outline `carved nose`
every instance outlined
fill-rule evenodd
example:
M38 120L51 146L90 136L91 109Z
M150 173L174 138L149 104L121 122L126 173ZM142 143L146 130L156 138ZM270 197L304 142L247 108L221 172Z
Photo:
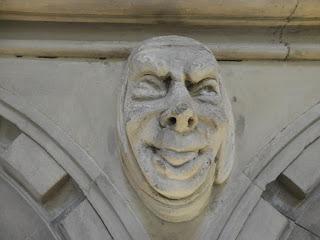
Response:
M179 104L175 107L173 109L171 108L161 114L160 121L161 126L164 127L169 127L180 133L182 133L190 131L194 129L198 122L198 119L192 108L187 105L182 103L183 104Z

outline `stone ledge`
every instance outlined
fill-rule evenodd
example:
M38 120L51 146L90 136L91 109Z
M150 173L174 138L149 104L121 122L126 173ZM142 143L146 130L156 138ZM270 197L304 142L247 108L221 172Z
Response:
M125 58L129 55L131 50L137 44L126 42L88 41L51 40L0 40L0 54L5 55L27 56L38 57L49 57L94 58ZM244 43L235 43L231 44L225 43L220 43L216 44L207 44L218 60L320 60L320 45L310 44L296 44L291 47L289 52L288 46L283 44L259 43L254 43L250 44Z
M153 1L138 0L124 1L99 0L94 2L87 0L79 0L75 5L73 1L67 1L61 0L53 1L45 0L40 3L35 0L30 0L22 4L19 0L3 1L0 6L0 19L21 20L50 21L91 22L133 23L151 23L170 22L201 25L266 25L270 26L287 24L300 25L319 25L320 21L320 2L316 0L275 0L241 1L227 0L223 1L215 0L209 2L205 0L193 1L192 0L184 1L157 0Z

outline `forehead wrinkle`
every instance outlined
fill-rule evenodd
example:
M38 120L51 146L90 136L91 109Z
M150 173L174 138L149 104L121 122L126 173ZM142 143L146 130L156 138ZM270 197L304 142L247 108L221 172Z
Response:
M145 53L139 54L141 53L137 53L130 61L130 67L134 76L135 79L144 75L151 74L161 77L166 76L168 72L168 67L166 63L162 60L158 58L152 57L152 55L149 55Z

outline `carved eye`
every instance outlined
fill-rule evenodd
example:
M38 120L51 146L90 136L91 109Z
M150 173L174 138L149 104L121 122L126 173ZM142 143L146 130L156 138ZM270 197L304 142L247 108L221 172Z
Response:
M216 80L211 78L206 79L202 80L201 81L195 84L186 83L186 85L192 97L196 97L198 99L203 102L209 102L207 103L217 104L220 97L218 84Z
M142 78L134 87L132 94L133 94L133 98L136 100L148 100L157 99L165 96L167 92L167 87L166 82L153 75L146 75L142 77Z

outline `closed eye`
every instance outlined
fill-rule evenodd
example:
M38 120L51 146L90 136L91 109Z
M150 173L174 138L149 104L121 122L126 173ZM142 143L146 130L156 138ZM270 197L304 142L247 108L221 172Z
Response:
M203 93L208 93L212 92L214 93L218 93L218 85L217 80L209 78L211 79L206 79L202 80L199 82L195 84L189 85L188 89L192 95L195 95Z
M193 84L190 85L190 82L188 87L188 84L187 87L189 91L191 96L196 98L203 102L209 102L207 103L217 104L218 100L220 99L220 95L219 88L217 80L216 80L212 78L208 78L208 79L201 80L200 82Z
M157 99L165 96L167 92L167 87L165 82L157 77L153 75L144 75L134 87L133 91L132 92L133 99L138 100L148 100Z

